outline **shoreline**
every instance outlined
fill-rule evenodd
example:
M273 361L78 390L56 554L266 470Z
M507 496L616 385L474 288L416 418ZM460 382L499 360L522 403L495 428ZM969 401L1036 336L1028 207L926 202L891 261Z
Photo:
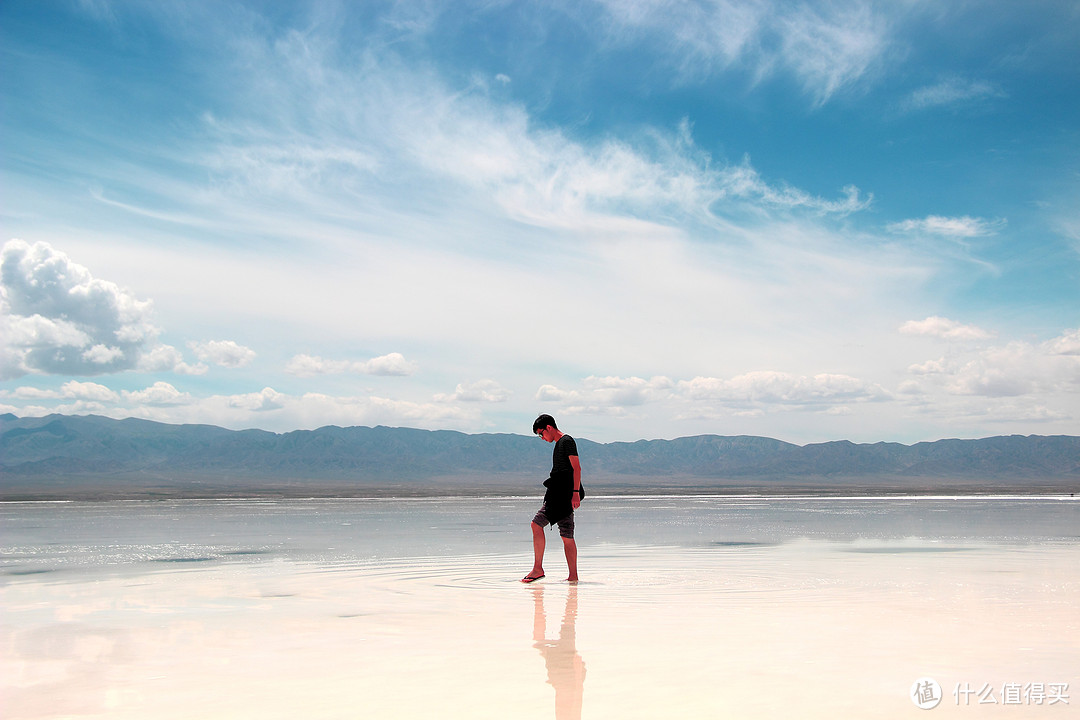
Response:
M590 494L588 500L637 499L681 499L780 500L789 499L812 500L1016 500L1032 499L1069 501L1078 499L1074 488L987 487L976 489L939 488L929 489L803 488L779 487L767 489L686 489L658 488L654 491L644 491L639 488L604 489ZM388 489L346 493L336 492L269 491L241 492L114 492L102 490L73 493L0 493L0 504L130 502L203 502L220 501L231 502L348 500L480 500L495 501L518 500L539 500L541 493L523 493L519 490L500 492L463 492L459 489L417 490L405 493Z

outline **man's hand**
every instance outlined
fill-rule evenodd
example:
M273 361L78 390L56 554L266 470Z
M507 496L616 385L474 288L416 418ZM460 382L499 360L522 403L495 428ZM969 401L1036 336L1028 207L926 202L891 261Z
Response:
M578 509L581 503L580 496L579 492L574 491L572 495L572 506L575 510Z

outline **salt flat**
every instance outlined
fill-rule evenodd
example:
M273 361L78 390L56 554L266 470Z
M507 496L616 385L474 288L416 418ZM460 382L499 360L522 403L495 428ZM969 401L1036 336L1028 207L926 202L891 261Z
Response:
M1071 717L1080 701L1080 626L1075 609L1080 589L1080 505L1066 498L922 499L598 498L579 513L582 583L565 584L557 541L549 544L546 579L529 587L517 582L531 559L527 525L534 499L192 503L4 504L3 559L0 677L5 718L530 717L921 717L911 695L914 681L932 677L942 690L936 713L956 716Z

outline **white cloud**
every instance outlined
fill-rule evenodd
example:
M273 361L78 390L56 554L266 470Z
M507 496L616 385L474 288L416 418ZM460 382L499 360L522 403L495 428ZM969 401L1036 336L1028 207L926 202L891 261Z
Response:
M142 354L136 369L141 372L151 373L156 372L173 372L183 375L203 375L209 370L208 366L201 362L195 365L190 365L184 361L182 353L173 346L162 344L158 344Z
M99 406L116 403L121 396L107 387L97 383L74 381L65 382L58 390L49 390L26 386L19 387L9 391L3 391L2 396L18 400L69 400L89 402Z
M134 406L152 406L156 407L193 404L194 398L188 393L182 393L169 383L158 380L152 386L140 391L122 391L123 400Z
M318 140L299 138L287 145L279 145L272 142L221 146L219 154L208 157L208 168L223 185L223 189L244 193L288 194L309 192L312 185L320 183L326 176L356 173L370 173L378 168L377 160L365 153L345 146L320 144Z
M226 401L229 407L254 412L265 412L279 410L285 407L286 396L269 387L266 387L260 392L229 396Z
M684 80L699 80L721 71L746 70L755 82L782 71L795 76L816 105L824 104L836 93L855 84L881 63L891 44L888 21L881 6L856 1L827 3L713 0L705 2L671 2L667 0L599 0L613 21L609 32L621 42L634 42L643 37L657 42Z
M354 363L347 361L337 361L327 360L320 357L304 354L295 355L286 365L284 369L287 373L301 377L309 377L327 374L337 374L347 372Z
M318 393L291 395L266 387L258 392L204 396L200 397L178 389L170 383L159 381L142 390L116 392L100 384L71 381L59 388L49 390L26 386L0 392L0 397L8 401L0 406L0 412L9 412L22 416L42 416L53 413L94 413L116 418L136 417L170 423L208 423L241 430L254 426L281 431L318 427L328 424L353 425L387 425L437 428L452 427L474 431L483 420L477 410L455 404L439 402L418 402L374 396L334 396Z
M416 365L405 359L401 353L389 353L358 364L358 371L366 374L388 376L408 376L416 373Z
M578 390L563 390L550 384L542 385L534 396L538 401L567 403L579 413L601 413L603 408L622 408L639 406L649 402L661 401L670 397L675 384L667 377L657 376L647 379L638 377L590 376L582 379L582 388Z
M909 373L917 375L926 375L941 374L946 372L946 359L943 357L937 360L931 360L924 363L911 365L908 369Z
M880 386L843 374L820 374L808 376L772 371L753 371L728 380L710 377L698 377L679 383L679 390L692 400L718 402L725 405L740 406L758 405L803 406L830 405L854 402L883 401L891 399L890 393Z
M923 364L912 365L908 370L913 374L921 375L947 393L953 395L997 398L1080 393L1080 352L1076 352L1077 331L1067 331L1060 336L1037 345L1016 341L971 352L962 352Z
M6 363L1 375L9 379L32 372L55 374L95 375L131 369L137 365L140 353L154 343L159 330L150 321L150 302L140 300L114 283L94 278L89 271L46 243L29 244L21 240L11 240L4 245L0 258L0 311L5 317L2 359Z
M433 398L437 402L476 402L499 403L505 402L511 397L511 392L492 379L484 379L471 383L459 383L453 393L447 394L438 394Z
M963 340L968 341L988 339L992 334L974 325L964 325L958 322L939 316L932 316L920 321L908 321L899 327L899 333L911 335L923 335L951 340Z
M949 77L935 84L914 90L903 102L903 107L908 110L919 110L943 106L950 106L990 98L1004 98L1008 95L990 81L970 80L958 77Z
M537 125L521 106L495 103L481 88L451 89L433 77L368 57L360 68L334 66L325 56L332 41L307 36L267 47L252 42L250 63L267 71L258 79L272 108L288 103L311 108L310 131L299 132L287 119L269 115L260 127L210 119L207 126L212 149L203 160L233 202L257 193L327 209L314 214L387 223L388 230L401 234L399 211L412 224L418 222L416 210L464 200L478 203L490 213L492 200L508 218L542 228L624 232L628 227L655 228L640 215L647 210L712 222L714 213L763 205L770 209L850 214L870 204L855 187L844 187L839 199L817 197L796 188L762 179L747 163L729 165L695 147L686 122L675 132L643 131L633 140L607 138L592 144L578 143L561 131ZM336 153L362 155L366 162L329 162ZM275 147L255 164L247 159L253 148ZM323 148L312 171L312 143ZM401 209L393 190L408 198L409 206ZM373 197L387 197L386 202L369 207Z
M233 341L210 341L208 342L190 342L189 346L200 360L204 362L211 362L227 368L241 368L249 365L256 355L254 351L238 344Z
M83 352L81 357L88 362L98 365L105 366L110 364L122 358L124 353L120 348L113 347L109 347L103 344L99 344L91 347Z
M563 412L569 411L578 414L608 414L627 415L631 409L648 404L660 404L678 417L714 417L718 408L730 414L759 415L771 409L802 408L825 411L851 404L888 401L894 396L879 385L841 374L821 374L810 376L771 371L755 371L728 379L700 376L678 382L660 375L649 379L635 377L590 377L583 379L581 389L566 390L550 385L541 386L536 395L536 400L561 403Z
M824 104L838 91L853 84L881 61L889 43L886 22L878 13L875 5L859 2L841 3L808 3L799 5L791 13L782 5L777 7L781 37L782 59L802 81L807 92L813 95L818 105Z
M635 406L666 398L674 387L673 381L665 376L657 376L647 379L636 377L625 378L609 376L603 377L591 376L584 379L583 384L586 392L594 401L604 405L619 406Z
M70 381L63 384L61 390L63 397L79 400L84 400L105 403L115 403L119 397L115 392L103 385L91 382Z
M887 228L890 232L940 236L955 239L962 239L992 235L998 232L1006 223L1005 219L989 220L967 216L955 217L949 217L930 215L923 219L910 219L888 225Z
M394 352L364 361L327 360L321 357L304 354L295 355L286 365L285 372L301 377L308 377L320 375L351 373L381 376L408 376L414 374L417 370L416 364L408 360L400 353Z
M550 384L543 384L537 391L535 395L535 400L543 402L558 402L563 401L570 397L570 393Z
M30 386L23 386L8 390L4 390L0 391L0 397L21 400L29 400L56 399L62 397L61 392L54 390L48 390L37 388Z
M1080 329L1075 329L1067 331L1060 336L1049 341L1043 346L1048 353L1052 355L1059 355L1080 356Z
M97 403L114 403L120 398L115 392L103 385L91 382L68 381L62 385L59 390L45 390L28 386L19 387L11 391L4 391L4 397L22 400L40 400L55 399L85 401Z

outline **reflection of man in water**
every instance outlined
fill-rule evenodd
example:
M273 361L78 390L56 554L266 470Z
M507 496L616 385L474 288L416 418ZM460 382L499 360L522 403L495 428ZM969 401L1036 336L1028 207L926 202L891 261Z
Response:
M585 676L585 665L576 648L575 629L577 610L577 586L569 586L563 619L558 640L546 640L546 617L544 609L544 588L534 587L534 647L539 650L546 663L549 683L555 688L555 708L557 720L580 720Z

